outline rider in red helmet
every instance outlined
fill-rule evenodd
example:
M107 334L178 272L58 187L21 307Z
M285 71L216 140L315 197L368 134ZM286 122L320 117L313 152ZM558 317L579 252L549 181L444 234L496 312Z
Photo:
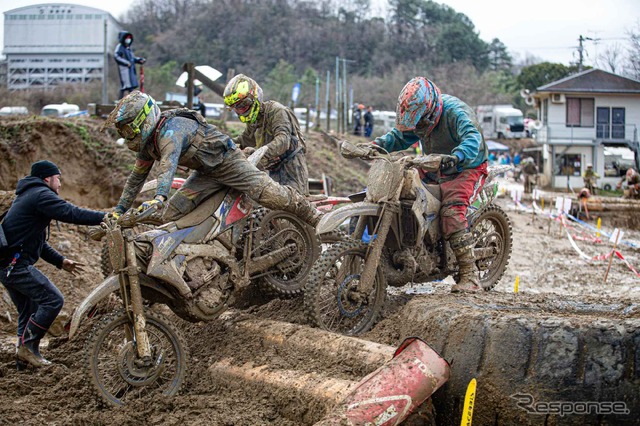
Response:
M399 95L396 112L396 126L389 132L372 142L390 152L407 149L416 142L420 143L424 154L443 154L440 171L436 174L428 173L423 180L427 182L440 184L442 195L441 220L443 236L450 244L456 256L460 270L460 276L457 284L452 287L452 292L475 292L480 290L477 268L473 251L474 243L466 217L467 208L479 193L487 176L488 150L475 115L470 107L458 98L441 93L438 87L425 77L415 77L406 84Z

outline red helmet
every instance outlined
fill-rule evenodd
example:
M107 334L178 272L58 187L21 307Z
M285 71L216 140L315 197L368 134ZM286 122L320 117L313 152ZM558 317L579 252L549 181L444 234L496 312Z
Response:
M406 84L400 93L398 100L396 111L396 128L401 131L413 131L421 120L426 120L428 126L427 131L428 135L437 124L442 113L442 97L439 88L429 80L423 77L415 77Z

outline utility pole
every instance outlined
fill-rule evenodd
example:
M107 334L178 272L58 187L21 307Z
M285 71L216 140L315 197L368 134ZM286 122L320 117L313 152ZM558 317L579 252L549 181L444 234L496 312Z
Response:
M579 72L583 71L584 55L585 57L584 52L585 50L583 46L583 42L586 41L592 41L596 42L601 40L597 38L595 39L588 37L584 37L580 34L578 41L579 41L578 52L579 56L578 65L578 72Z

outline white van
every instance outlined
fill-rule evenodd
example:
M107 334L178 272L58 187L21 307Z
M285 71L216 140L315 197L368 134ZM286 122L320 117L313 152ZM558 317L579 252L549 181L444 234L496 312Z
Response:
M21 115L28 115L29 113L27 107L21 106L7 106L0 108L0 116Z
M524 119L522 111L513 107L512 105L481 105L476 108L477 118L486 139L521 138L525 136Z
M77 112L80 110L78 105L72 104L63 103L61 104L50 104L43 107L40 116L57 117L63 117L68 114Z

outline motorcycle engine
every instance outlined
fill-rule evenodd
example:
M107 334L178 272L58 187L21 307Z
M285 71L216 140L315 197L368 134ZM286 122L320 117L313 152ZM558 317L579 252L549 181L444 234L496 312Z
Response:
M221 304L225 303L229 296L232 286L228 278L228 272L221 273L221 268L217 261L210 258L197 257L187 261L183 276L184 280L191 289L195 297L196 303L202 303L211 309L215 309Z

